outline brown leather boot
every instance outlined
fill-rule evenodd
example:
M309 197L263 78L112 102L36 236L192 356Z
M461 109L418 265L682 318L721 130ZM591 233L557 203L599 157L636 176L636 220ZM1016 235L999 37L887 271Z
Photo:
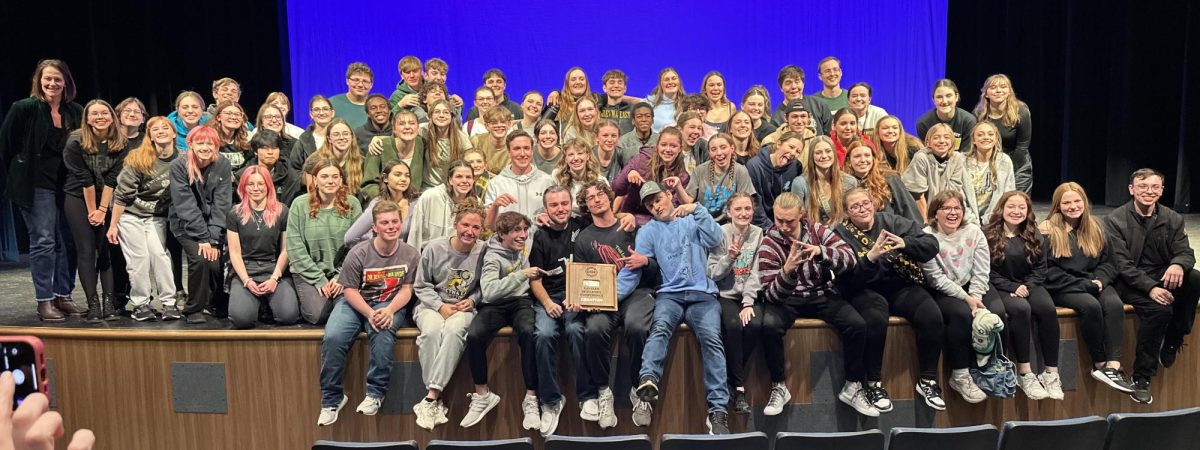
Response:
M66 320L65 316L54 306L53 301L43 301L38 303L37 311L39 320L49 322L62 322Z
M84 315L87 311L86 309L82 309L69 297L56 296L52 302L54 307L58 309L64 315L76 317Z

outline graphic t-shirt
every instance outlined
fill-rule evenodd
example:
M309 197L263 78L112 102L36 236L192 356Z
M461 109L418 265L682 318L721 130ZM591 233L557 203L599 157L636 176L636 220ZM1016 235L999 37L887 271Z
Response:
M365 301L371 305L391 301L403 285L414 283L420 254L415 248L400 241L398 250L387 256L381 255L374 245L374 238L357 244L347 255L338 282L348 288L357 288Z

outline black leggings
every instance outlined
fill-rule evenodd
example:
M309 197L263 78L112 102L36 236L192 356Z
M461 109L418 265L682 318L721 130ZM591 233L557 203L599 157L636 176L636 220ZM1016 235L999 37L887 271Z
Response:
M865 357L867 348L875 347L882 348L885 341L888 319L886 302L881 298L862 297L846 301L837 293L811 298L793 298L787 304L775 303L767 304L764 309L762 329L762 344L772 382L783 382L785 374L785 359L783 339L797 317L820 318L835 329L841 339L846 382L862 382L866 376Z
M1031 327L1037 326L1037 343L1041 349L1044 366L1057 367L1059 363L1059 352L1060 332L1056 307L1047 290L1043 286L1028 287L1029 295L1025 298L1015 297L1005 291L995 290L1002 300L1008 317L1000 316L1005 320L1017 364L1031 362L1031 357L1029 344L1031 340Z
M909 285L896 289L886 289L886 296L870 289L865 289L855 296L867 296L885 300L891 314L905 318L911 325L915 335L917 344L919 375L922 379L937 380L938 361L942 352L944 340L944 325L941 312L934 300L923 287L916 285ZM883 361L884 342L880 341L878 347L867 346L866 352L866 376L869 381L880 381ZM874 304L879 300L872 300L870 304ZM851 302L857 304L857 300Z
M78 276L86 297L90 299L97 296L97 280L102 284L103 294L110 295L114 292L113 263L112 253L120 254L120 252L112 252L112 247L107 240L106 234L109 217L106 215L104 224L100 226L92 226L88 220L87 208L83 198L68 194L64 196L64 211L76 247Z
M752 306L754 317L743 327L739 314L743 308L740 299L734 300L720 298L722 321L722 336L726 360L729 385L735 388L744 386L744 365L748 360L757 344L762 325L763 308L761 303Z
M521 366L526 390L537 390L537 373L534 328L535 313L532 307L532 300L528 297L505 299L500 304L483 304L478 307L478 311L468 328L466 346L473 382L477 385L486 385L488 381L488 365L487 350L490 343L500 328L510 324L518 338L521 356Z
M223 312L227 310L228 298L223 288L224 277L223 262L228 255L222 247L216 247L221 250L221 256L214 261L209 261L199 254L199 243L187 238L178 239L183 253L188 263L188 298L186 307L182 311L185 315L189 314L200 313L207 307L214 312Z
M1076 292L1053 295L1052 299L1056 305L1072 309L1078 313L1078 322L1081 334L1087 346L1090 357L1095 364L1120 360L1124 334L1123 327L1124 315L1123 304L1114 287L1106 286L1098 297L1086 292Z
M944 324L945 346L945 362L949 369L968 369L973 358L972 340L972 319L970 306L962 299L949 296L932 288L928 288L942 315ZM1002 303L997 299L993 303L1003 308ZM985 296L985 305L988 303ZM988 292L994 292L993 288Z

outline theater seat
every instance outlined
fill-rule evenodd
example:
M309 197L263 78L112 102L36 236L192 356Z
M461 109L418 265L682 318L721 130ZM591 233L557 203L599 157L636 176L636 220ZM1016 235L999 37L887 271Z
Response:
M348 449L369 450L419 450L415 441L391 442L376 442L370 443L318 440L312 445L312 450L344 450Z
M930 449L949 450L995 450L999 432L995 426L989 424L965 427L941 428L919 428L897 427L892 429L887 450L926 450Z
M1005 423L1001 432L998 450L1093 450L1103 448L1108 428L1108 422L1101 417L1090 416L1070 419L1043 421L1010 421Z
M533 450L532 440L529 438L518 438L516 439L473 441L461 441L431 440L424 450L453 450L460 449L483 450Z
M769 445L767 435L761 432L749 432L739 434L719 435L663 434L659 450L766 450Z
M881 430L874 429L857 432L804 433L792 432L781 432L777 434L773 449L778 450L884 450L885 436Z
M1113 414L1108 417L1109 426L1105 450L1177 449L1184 450L1200 449L1200 406L1179 410L1148 413L1121 413Z
M647 435L586 437L582 436L563 436L553 435L546 438L544 449L549 450L652 450L652 445Z

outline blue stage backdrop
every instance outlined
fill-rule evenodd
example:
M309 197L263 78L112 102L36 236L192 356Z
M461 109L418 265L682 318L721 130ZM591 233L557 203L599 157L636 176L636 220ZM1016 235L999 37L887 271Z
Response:
M645 97L655 85L658 72L667 65L678 69L687 93L699 91L702 78L711 69L725 74L728 98L737 105L749 87L759 83L769 88L773 110L782 97L776 81L779 68L796 63L806 71L806 95L821 89L816 66L820 59L833 54L842 60L843 89L860 80L872 84L873 103L899 116L910 133L915 129L915 120L932 106L931 85L944 74L947 20L947 0L874 1L850 0L836 2L805 0L784 2L687 0L581 2L536 0L438 1L421 3L366 0L347 4L322 0L287 0L288 30L296 123L307 124L307 99L316 94L332 95L345 92L344 70L350 62L363 61L375 71L374 91L388 96L399 81L398 60L405 55L442 58L449 63L448 88L469 104L485 70L497 66L508 76L507 94L517 102L526 90L548 91L562 88L565 72L574 65L586 71L593 91L601 91L600 77L607 69L618 68L629 74L629 96ZM963 92L964 104L973 102L974 92Z

